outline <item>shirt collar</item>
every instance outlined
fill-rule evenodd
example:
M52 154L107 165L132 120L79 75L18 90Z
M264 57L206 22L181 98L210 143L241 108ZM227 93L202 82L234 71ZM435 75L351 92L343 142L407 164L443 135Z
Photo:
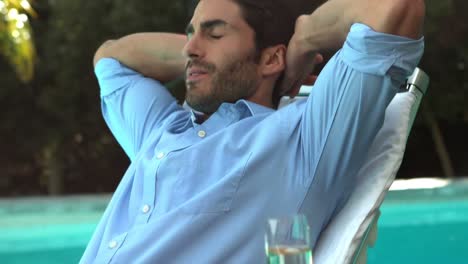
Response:
M218 114L234 121L237 121L242 119L248 117L261 114L271 113L275 111L274 109L263 106L247 100L242 99L233 104L231 103L223 103L213 115ZM184 101L183 108L191 112L191 120L194 125L197 126L196 121L199 116L204 114L193 109Z
M275 111L274 109L266 107L262 105L257 104L253 102L242 99L235 104L244 104L249 109L251 116L257 115L259 114L270 113Z

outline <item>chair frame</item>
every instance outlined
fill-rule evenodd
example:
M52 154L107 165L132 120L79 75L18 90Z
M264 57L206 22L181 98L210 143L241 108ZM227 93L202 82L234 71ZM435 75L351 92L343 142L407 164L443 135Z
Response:
M416 103L411 110L409 123L408 130L408 137L412 127L423 96L426 94L429 84L429 76L423 71L419 68L416 68L411 76L407 80L406 84L404 87L404 92L408 92L419 93L418 99ZM379 218L381 214L379 207L375 212L374 216L371 222L365 232L358 247L357 248L352 259L352 264L363 264L367 262L367 248L374 246L377 239L377 226ZM374 237L369 235L374 232Z

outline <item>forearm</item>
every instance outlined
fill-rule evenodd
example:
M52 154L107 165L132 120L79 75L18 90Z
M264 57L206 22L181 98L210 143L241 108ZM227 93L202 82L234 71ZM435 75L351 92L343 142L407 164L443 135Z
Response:
M94 57L94 65L101 58L107 57L116 59L126 66L135 70L146 76L162 82L167 82L175 79L184 74L185 59L182 54L182 49L186 42L186 36L184 35L165 33L138 33L129 35L117 40L105 42L97 51Z
M344 42L346 38L350 28L353 23L363 23L371 27L376 31L391 34L398 35L410 38L418 38L421 34L424 17L424 0L330 0L309 15L304 15L298 18L294 38L304 47L304 51L308 50L321 51L340 48Z

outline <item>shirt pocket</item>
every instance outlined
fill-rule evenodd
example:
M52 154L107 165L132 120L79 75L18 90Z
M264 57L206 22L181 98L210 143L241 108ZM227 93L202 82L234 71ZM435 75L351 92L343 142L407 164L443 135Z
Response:
M178 171L174 191L178 206L181 212L188 214L209 214L227 212L231 210L231 205L236 198L237 192L244 176L251 154L247 153L233 157L229 157L226 154L217 156L216 153L208 153L198 150L191 150L190 148L177 153L173 153L173 158L179 160L179 165L182 165ZM180 164L182 160L183 164Z

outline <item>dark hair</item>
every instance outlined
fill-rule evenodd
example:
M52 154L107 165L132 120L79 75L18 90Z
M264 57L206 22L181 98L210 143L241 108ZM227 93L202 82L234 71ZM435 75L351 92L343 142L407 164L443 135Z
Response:
M256 52L259 56L262 50L268 47L282 44L287 46L294 32L296 18L303 14L309 14L326 0L238 0L230 0L240 6L242 16L250 27L255 31L255 38ZM281 97L280 93L277 85L273 91L273 104L276 108ZM277 84L281 82L283 75L278 78Z
M283 44L287 45L288 41L294 33L295 17L292 13L290 6L286 5L284 0L231 0L240 6L242 16L250 27L255 31L255 42L257 50L260 51L266 48L274 45Z
M309 14L328 0L230 0L239 5L244 19L256 34L256 46L259 51L267 47L280 44L286 45L294 32L295 22L296 18L303 14ZM200 0L185 0L188 2L187 7L188 15L192 16L195 9Z
M289 41L294 33L296 18L303 14L309 14L327 0L230 0L239 5L243 17L247 24L252 28L255 33L255 41L257 60L262 50L268 47L281 44L288 45ZM275 87L273 94L273 104L277 106L281 97L278 87ZM278 78L277 85L283 79L283 74ZM192 0L193 4L200 0Z

